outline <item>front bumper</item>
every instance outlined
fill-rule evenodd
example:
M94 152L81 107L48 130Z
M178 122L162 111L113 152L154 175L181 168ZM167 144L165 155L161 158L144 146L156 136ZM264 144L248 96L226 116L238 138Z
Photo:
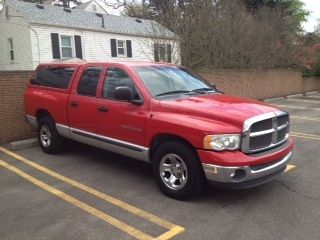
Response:
M259 164L251 166L221 166L209 164L202 164L205 174L209 182L216 183L220 183L220 185L233 187L238 188L246 188L251 187L262 184L271 180L278 176L279 174L283 173L286 167L292 156L292 152L289 152L287 155L280 159L270 162L272 163Z

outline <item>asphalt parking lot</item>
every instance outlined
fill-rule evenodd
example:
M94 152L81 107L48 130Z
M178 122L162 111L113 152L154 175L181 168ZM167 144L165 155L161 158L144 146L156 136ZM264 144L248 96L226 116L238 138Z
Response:
M73 239L108 239L181 239L199 240L206 239L250 240L287 239L320 240L320 93L313 93L305 96L296 96L285 99L276 99L268 101L291 114L291 134L295 143L294 156L286 174L279 179L254 189L242 190L225 190L208 187L198 198L183 202L165 197L158 189L152 177L150 165L111 153L76 143L70 143L63 153L56 155L47 155L38 147L11 152L6 150L5 146L0 148L0 240Z

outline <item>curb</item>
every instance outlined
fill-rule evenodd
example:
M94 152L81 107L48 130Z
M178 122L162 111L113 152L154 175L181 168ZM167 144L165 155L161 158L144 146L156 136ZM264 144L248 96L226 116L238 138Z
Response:
M36 138L29 138L31 139L27 139L13 142L8 143L8 147L12 150L14 151L19 150L30 148L37 146L38 146L38 139Z
M289 95L281 97L271 98L262 100L260 101L266 102L270 101L275 100L285 99L292 98L300 96L305 96L310 95L315 93L319 93L320 91L320 89L318 92L318 90L316 91L308 92L304 93Z

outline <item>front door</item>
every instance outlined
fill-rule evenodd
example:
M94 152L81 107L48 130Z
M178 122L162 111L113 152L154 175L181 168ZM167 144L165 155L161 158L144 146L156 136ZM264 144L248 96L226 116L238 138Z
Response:
M119 67L109 67L106 71L104 80L103 81L101 96L97 103L99 111L97 117L97 131L100 135L117 140L123 141L123 146L133 144L141 146L144 146L145 121L147 113L146 104L140 105L136 105L126 101L122 101L114 99L114 92L116 88L126 86L132 88L136 99L140 99L142 98L137 89L134 82L125 70Z

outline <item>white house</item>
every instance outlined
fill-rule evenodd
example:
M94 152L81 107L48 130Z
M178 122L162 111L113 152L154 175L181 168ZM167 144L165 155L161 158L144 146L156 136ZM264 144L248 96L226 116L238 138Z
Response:
M96 0L92 0L85 3L83 3L75 7L75 9L87 11L92 12L104 14L108 14L108 13L104 7L97 1Z
M61 59L80 58L88 61L129 60L180 62L180 57L178 40L175 34L157 23L153 21L128 17L110 15L103 13L103 9L100 5L96 5L94 1L74 9L67 9L57 6L45 5L14 0L7 0L0 14L0 71L7 70L30 70L35 68L39 63L55 61Z

